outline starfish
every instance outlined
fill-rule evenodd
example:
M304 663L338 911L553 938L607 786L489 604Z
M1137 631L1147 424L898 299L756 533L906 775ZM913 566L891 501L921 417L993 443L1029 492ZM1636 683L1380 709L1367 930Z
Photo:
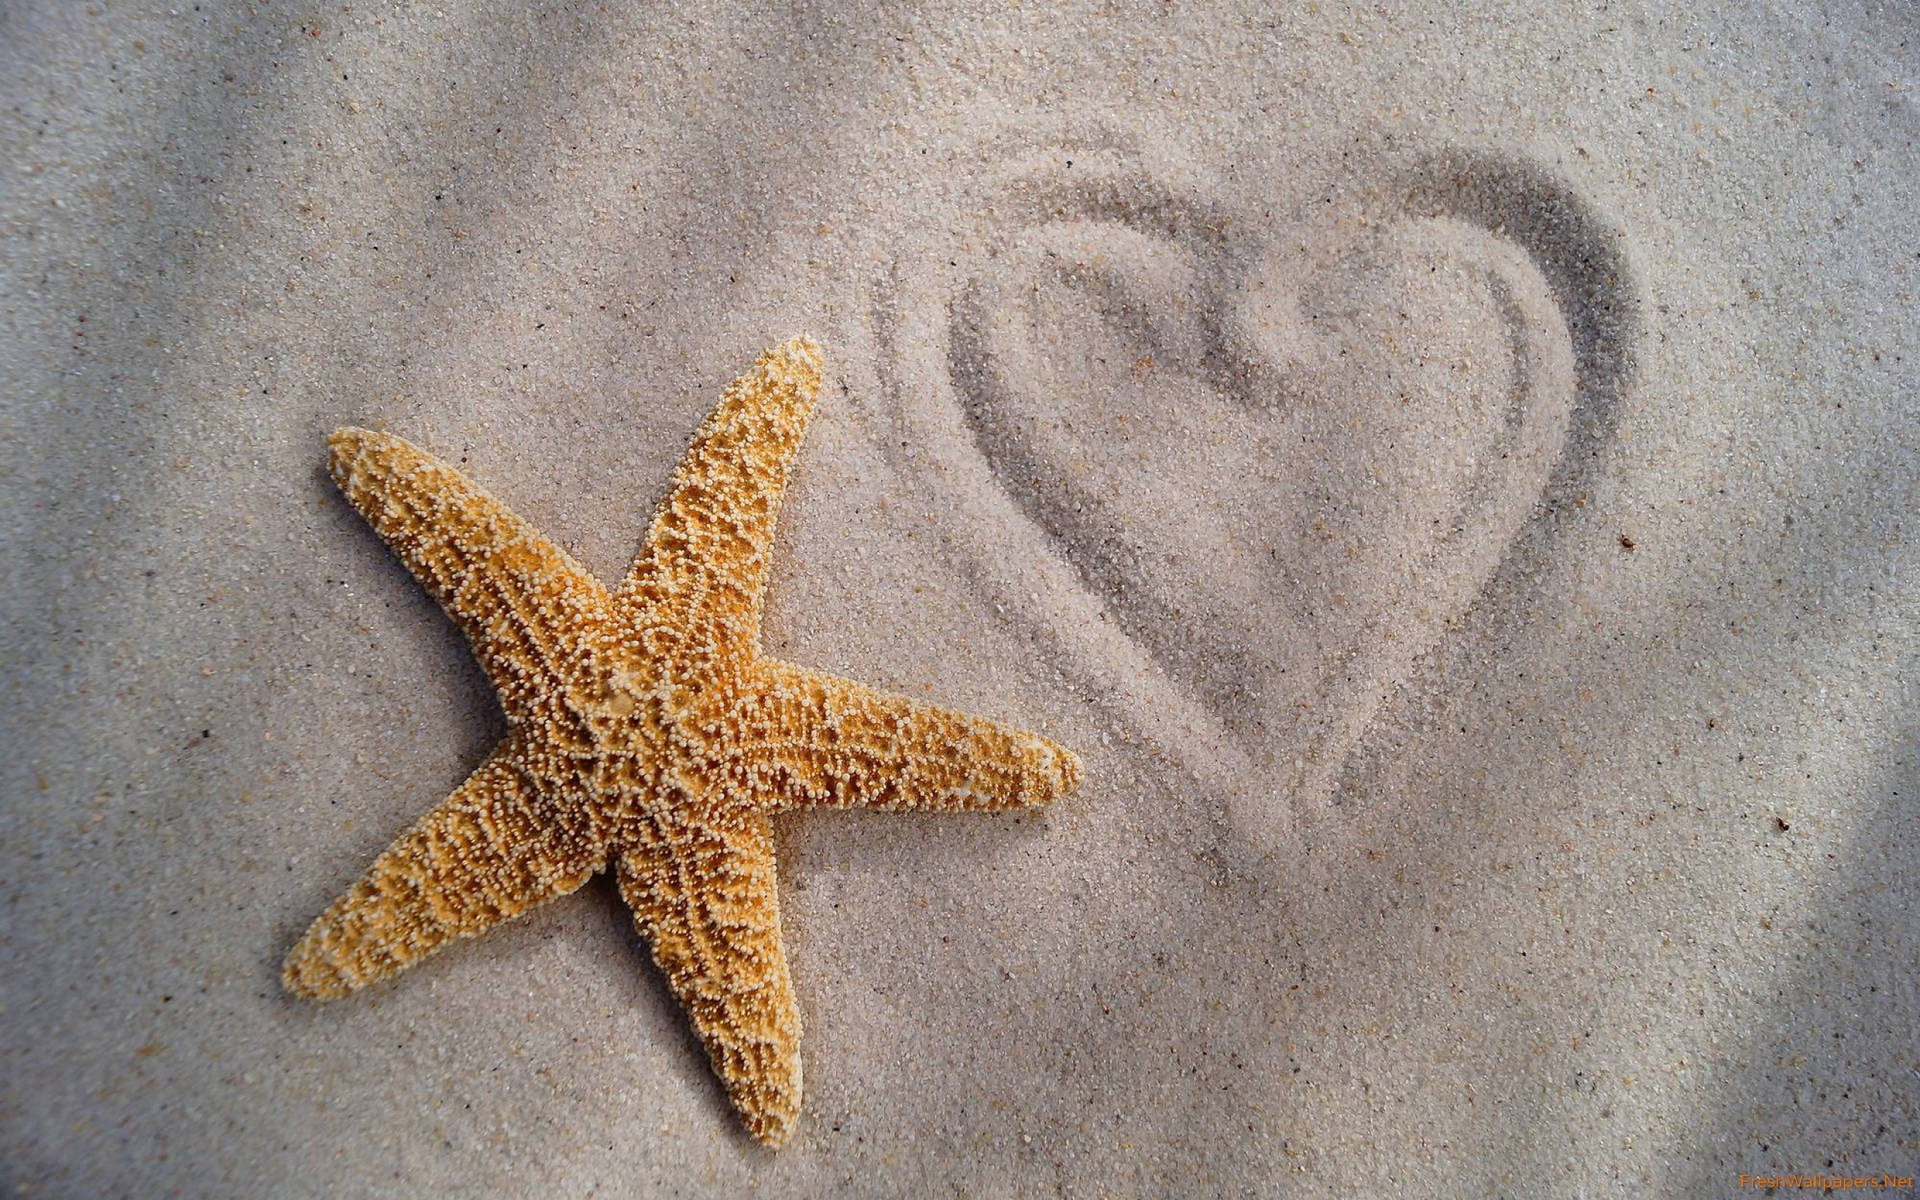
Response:
M505 712L508 734L461 786L390 846L307 931L285 958L283 986L301 996L332 999L398 972L452 939L469 936L570 892L609 867L671 990L684 1007L747 1130L773 1148L790 1137L801 1102L800 1022L780 934L775 864L767 814L801 808L858 806L910 810L993 810L1043 805L1077 785L1082 769L1074 753L1035 734L912 701L762 655L758 638L776 512L822 380L820 348L799 337L763 353L752 371L735 381L697 433L626 577L613 591L455 469L394 436L350 426L331 435L329 470L344 494L466 635Z

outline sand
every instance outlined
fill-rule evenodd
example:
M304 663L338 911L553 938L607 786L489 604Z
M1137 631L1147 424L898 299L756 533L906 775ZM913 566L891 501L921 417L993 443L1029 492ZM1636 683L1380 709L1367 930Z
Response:
M16 7L0 20L0 364L4 761L0 766L0 1190L19 1196L1736 1195L1742 1174L1911 1175L1920 1163L1920 654L1915 19L1899 6L1714 14L1473 4L1271 10L1248 4L926 12L600 6ZM498 740L503 720L457 633L331 488L323 436L342 423L389 428L454 462L606 579L623 569L693 427L760 348L802 331L826 346L829 381L783 516L765 638L776 655L1046 732L1086 757L1084 788L1037 817L805 813L779 825L785 936L805 1026L807 1102L792 1146L771 1154L747 1138L605 880L344 1002L312 1006L280 992L278 962L309 920Z

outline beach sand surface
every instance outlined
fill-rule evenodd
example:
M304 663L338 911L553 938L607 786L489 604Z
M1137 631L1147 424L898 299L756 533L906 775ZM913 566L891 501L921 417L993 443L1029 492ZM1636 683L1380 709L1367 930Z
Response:
M1920 1162L1920 357L1915 350L1920 21L1898 4L1698 12L1665 6L1307 5L680 7L450 3L432 6L15 4L0 29L0 1143L0 1192L23 1197L1736 1195L1742 1175L1911 1176ZM806 1104L788 1149L750 1140L606 878L342 1001L314 1005L281 991L280 960L311 920L502 737L504 719L457 631L340 497L325 472L325 436L348 423L394 431L460 468L605 580L623 572L693 430L761 349L802 332L824 346L828 377L781 516L763 637L769 654L1045 733L1084 756L1085 784L1047 811L1007 816L814 811L776 821L784 936L804 1026Z

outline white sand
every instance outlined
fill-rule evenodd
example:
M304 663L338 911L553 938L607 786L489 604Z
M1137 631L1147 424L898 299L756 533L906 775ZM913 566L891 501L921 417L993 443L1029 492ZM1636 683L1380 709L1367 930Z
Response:
M1920 658L1916 20L1900 6L1700 17L1427 4L1401 11L1179 5L1070 15L602 11L598 5L144 9L41 3L0 15L0 327L5 721L0 812L0 1192L24 1196L1720 1195L1747 1173L1913 1174L1920 1163ZM812 813L780 828L786 939L806 1023L807 1101L795 1144L774 1156L746 1139L610 887L598 885L336 1005L284 998L276 966L298 931L498 738L502 721L455 631L334 493L322 470L326 429L378 422L448 457L606 577L622 569L692 427L759 348L802 330L826 344L832 376L784 515L766 639L772 653L1040 729L1083 750L1088 785L1038 819Z

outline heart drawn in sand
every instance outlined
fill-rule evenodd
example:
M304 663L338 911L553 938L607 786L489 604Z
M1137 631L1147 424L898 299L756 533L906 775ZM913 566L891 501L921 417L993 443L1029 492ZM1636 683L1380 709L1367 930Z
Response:
M1193 182L1151 175L1123 156L1078 154L1070 167L1029 166L1008 180L990 228L958 269L947 306L900 287L882 324L902 355L940 347L948 386L899 397L903 424L993 500L955 517L955 536L979 555L986 584L1045 622L1068 663L1125 717L1223 793L1239 830L1260 845L1279 845L1301 804L1325 799L1379 704L1487 587L1503 556L1563 471L1570 429L1617 390L1628 302L1617 248L1599 245L1601 224L1555 179L1522 167L1463 156L1429 160L1400 187L1363 186L1319 203L1263 207ZM990 561L1023 544L1036 556L1031 569Z

